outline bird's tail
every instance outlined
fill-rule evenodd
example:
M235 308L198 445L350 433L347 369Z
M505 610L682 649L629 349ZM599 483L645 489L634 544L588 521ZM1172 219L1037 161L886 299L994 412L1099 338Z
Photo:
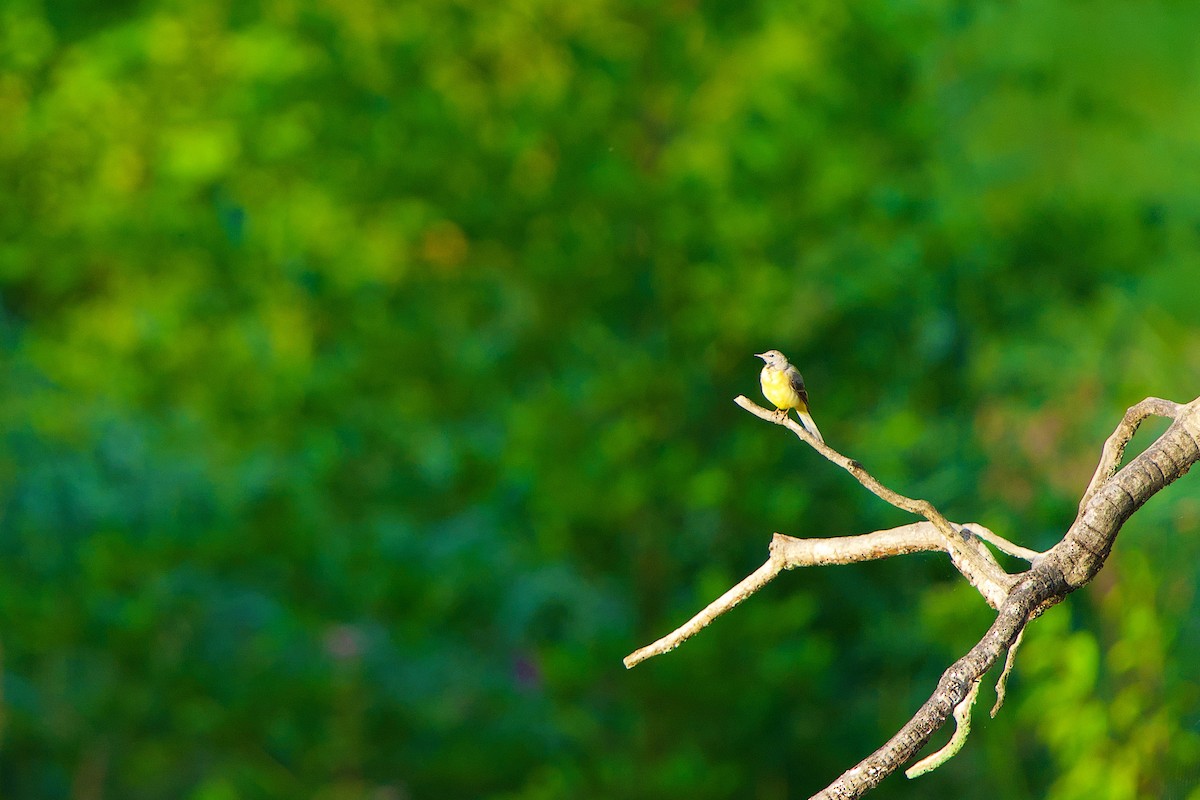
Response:
M798 416L804 425L815 437L819 441L824 443L824 439L811 415L805 411L797 409Z

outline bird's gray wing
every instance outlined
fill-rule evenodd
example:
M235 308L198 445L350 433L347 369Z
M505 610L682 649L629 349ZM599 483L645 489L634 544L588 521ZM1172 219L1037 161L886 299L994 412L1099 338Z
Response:
M800 372L793 366L789 370L789 375L791 386L796 393L800 396L806 406L810 406L808 396L803 378Z

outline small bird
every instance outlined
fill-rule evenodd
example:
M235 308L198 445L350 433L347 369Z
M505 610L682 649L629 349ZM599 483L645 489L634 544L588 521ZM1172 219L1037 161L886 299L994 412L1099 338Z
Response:
M809 412L809 400L802 375L779 350L772 350L754 355L764 361L765 365L760 374L760 382L763 395L776 406L781 416L787 416L788 410L795 408L801 422L819 441L824 442L821 434Z

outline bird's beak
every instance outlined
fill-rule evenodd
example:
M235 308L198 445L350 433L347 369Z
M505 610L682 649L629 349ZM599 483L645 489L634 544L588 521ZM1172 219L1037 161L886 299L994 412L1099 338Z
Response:
M759 354L755 354L755 356L765 361L766 361L766 357L767 358L765 353L761 353Z

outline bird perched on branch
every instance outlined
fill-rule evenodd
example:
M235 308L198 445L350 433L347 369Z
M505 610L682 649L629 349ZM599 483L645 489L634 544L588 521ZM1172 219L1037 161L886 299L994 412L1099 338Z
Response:
M766 363L760 375L762 394L775 406L782 417L786 417L789 410L795 408L802 424L820 441L825 441L809 412L808 396L802 375L779 350L771 350L755 355Z

